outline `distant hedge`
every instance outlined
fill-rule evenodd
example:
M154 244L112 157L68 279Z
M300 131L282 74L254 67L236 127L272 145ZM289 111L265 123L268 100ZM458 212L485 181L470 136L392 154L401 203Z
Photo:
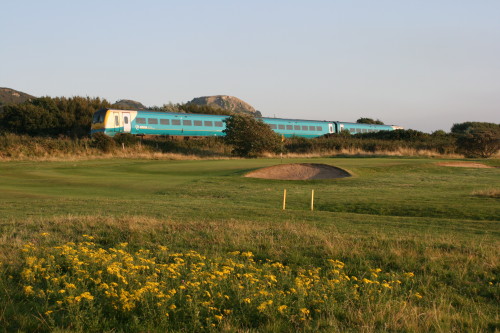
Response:
M102 108L110 107L110 102L99 98L81 97L70 97L72 98L58 97L54 98L48 97L42 97L33 99L21 104L3 106L3 112L0 113L0 130L7 132L19 134L26 134L34 136L54 136L63 135L71 137L80 138L89 135L91 122L93 113Z

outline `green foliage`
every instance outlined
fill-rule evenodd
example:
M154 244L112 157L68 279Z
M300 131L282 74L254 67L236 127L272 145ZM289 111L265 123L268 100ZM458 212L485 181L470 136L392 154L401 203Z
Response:
M89 134L92 116L95 111L102 108L109 107L109 103L105 100L98 98L81 97L61 98L42 97L33 99L21 104L13 105L7 105L3 107L4 111L0 115L0 127L3 131L15 133L42 136L53 136L62 135L81 138Z
M116 145L115 140L112 138L104 134L105 133L97 132L99 133L94 133L92 137L92 147L96 148L104 152L110 152Z
M384 125L384 123L380 120L379 119L375 120L371 118L366 118L362 117L357 120L356 123L371 124L375 124Z
M265 124L262 120L258 120L253 117L246 115L236 114L230 116L225 120L226 128L224 131L225 135L225 141L234 147L233 153L239 156L258 156L265 152L277 152L280 147L280 136L273 131L268 124Z
M459 151L468 157L476 157L487 158L497 153L500 148L500 125L498 124L481 122L463 122L465 123L454 124L451 130L451 132L455 134L457 139L456 143Z
M122 143L125 147L129 147L134 145L138 143L139 142L139 138L135 135L128 133L117 133L113 138L117 144L122 145Z
M148 108L149 110L158 111L180 113L207 114L222 115L231 115L232 113L231 111L220 108L210 106L206 105L200 105L188 103L184 104L176 104L168 103L160 107L158 106L153 106Z
M178 105L178 108L182 111L187 113L204 114L226 115L230 115L233 113L229 110L223 109L222 108L218 108L206 105L201 105L186 103L188 104L184 104Z
M447 133L443 130L437 130L433 132L432 131L431 135L436 137L440 137L440 136L442 137L447 135Z
M290 138L286 140L285 148L288 152L299 153L317 153L326 152L334 150L338 151L347 150L357 150L376 153L377 152L393 152L403 149L426 150L435 151L441 154L449 154L456 153L455 138L451 135L444 133L444 135L439 134L433 135L413 130L397 130L393 131L383 131L371 133L361 133L353 135L346 131L317 138L310 139L300 138Z
M179 107L180 104L174 104L170 102L168 104L164 104L161 106L152 106L147 108L148 110L164 112L183 113L186 111L181 110Z

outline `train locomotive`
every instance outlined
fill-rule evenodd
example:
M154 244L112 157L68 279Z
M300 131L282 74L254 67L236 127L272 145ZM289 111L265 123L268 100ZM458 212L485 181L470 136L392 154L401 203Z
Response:
M140 136L158 135L165 136L198 137L217 136L224 136L225 122L227 115L217 115L182 113L163 112L143 110L129 110L101 109L94 113L91 128L91 135L100 132L112 137L119 133L128 133ZM328 134L339 133L343 131L348 131L352 134L394 130L402 128L398 126L356 123L333 121L322 121L275 118L261 117L262 121L267 124L277 133L286 137L291 137L295 136L309 138L319 137Z

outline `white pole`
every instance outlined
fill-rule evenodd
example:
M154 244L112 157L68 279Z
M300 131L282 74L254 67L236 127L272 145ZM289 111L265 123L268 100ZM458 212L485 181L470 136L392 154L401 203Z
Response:
M311 195L311 211L315 210L314 209L314 190L313 188Z

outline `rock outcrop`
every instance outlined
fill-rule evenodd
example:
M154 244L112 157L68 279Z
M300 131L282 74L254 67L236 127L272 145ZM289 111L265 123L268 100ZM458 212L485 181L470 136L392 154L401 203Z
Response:
M204 105L231 111L237 113L241 113L250 114L257 117L261 117L261 113L249 104L236 97L223 95L218 95L214 96L210 96L198 97L192 100L187 104Z

